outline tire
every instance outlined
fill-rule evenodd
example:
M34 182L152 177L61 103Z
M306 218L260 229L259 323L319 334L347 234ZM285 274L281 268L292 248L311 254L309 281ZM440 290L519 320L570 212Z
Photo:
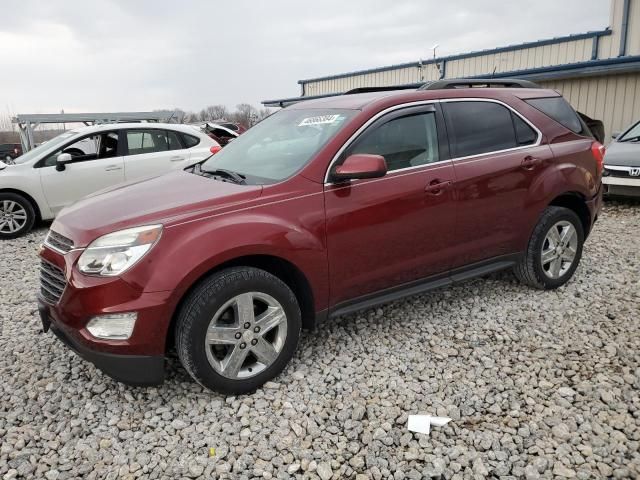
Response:
M530 238L527 249L523 257L514 269L516 277L523 283L532 287L545 290L558 288L568 282L573 275L581 258L584 240L584 231L581 221L575 212L564 207L550 206L544 210ZM563 240L563 235L573 232L571 236L567 235Z
M33 206L29 200L19 194L7 192L8 193L0 193L0 239L12 239L23 235L29 232L32 228L36 219L36 214Z
M243 394L252 392L281 372L295 353L299 339L302 324L300 307L294 294L288 286L278 278L266 271L251 267L234 267L213 274L200 283L187 297L178 314L176 325L176 348L180 361L189 374L204 387L223 394ZM247 305L252 305L253 311L248 310Z

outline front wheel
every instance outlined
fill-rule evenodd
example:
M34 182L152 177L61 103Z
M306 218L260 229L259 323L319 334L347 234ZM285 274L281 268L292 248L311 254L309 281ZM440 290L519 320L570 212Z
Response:
M565 284L573 275L581 258L584 240L584 231L581 221L575 212L563 207L551 206L544 211L530 238L527 250L519 263L514 270L517 277L521 282L530 286L541 289L555 289Z
M250 267L235 267L213 274L193 290L186 300L178 315L176 330L176 343L178 355L185 369L198 382L207 388L225 394L240 394L252 392L282 371L294 353L300 336L301 324L301 313L297 299L289 287L278 278L265 271Z
M9 239L18 237L25 234L31 230L35 222L36 216L34 208L29 201L21 195L14 193L0 193L0 239Z

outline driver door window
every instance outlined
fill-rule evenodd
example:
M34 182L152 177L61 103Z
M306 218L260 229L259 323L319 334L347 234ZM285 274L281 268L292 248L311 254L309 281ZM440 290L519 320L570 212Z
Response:
M408 115L393 119L364 134L362 138L356 141L355 145L349 149L345 157L354 154L372 154L384 156L389 171L415 167L439 161L438 141L435 112L422 112Z
M113 158L118 156L118 132L107 132L105 133L84 137L76 141L49 155L42 164L42 167L55 166L57 158L61 153L69 153L73 158L73 163L94 160L98 159Z

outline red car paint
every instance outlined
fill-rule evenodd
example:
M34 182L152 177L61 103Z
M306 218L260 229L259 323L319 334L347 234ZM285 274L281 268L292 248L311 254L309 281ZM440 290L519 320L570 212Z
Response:
M277 184L258 186L224 183L184 172L175 172L87 198L64 210L50 228L74 241L76 249L82 249L99 236L136 225L164 224L161 240L141 261L118 278L101 278L82 275L75 265L82 250L73 250L64 256L44 245L41 256L64 270L68 285L58 304L45 306L55 326L84 347L94 351L131 355L164 355L171 332L171 322L183 296L204 275L229 262L250 264L256 256L274 257L288 262L301 273L311 292L311 310L306 316L307 325L316 317L339 312L348 303L397 285L439 275L445 278L453 269L491 258L522 252L542 211L556 198L571 192L588 210L590 228L600 208L600 176L592 151L593 139L575 134L522 100L558 94L540 89L453 89L449 90L388 92L340 96L301 103L288 108L336 108L361 110L297 174ZM324 184L327 168L341 148L367 121L389 107L415 102L467 97L495 99L519 111L542 132L541 146L427 165L405 171L391 171L381 178L354 180L346 184ZM84 327L93 314L136 311L139 316L133 335L126 341L105 341L92 338Z

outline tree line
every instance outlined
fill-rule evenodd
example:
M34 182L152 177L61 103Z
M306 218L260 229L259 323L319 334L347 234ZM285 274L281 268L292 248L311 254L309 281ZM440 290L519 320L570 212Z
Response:
M252 126L273 113L273 109L265 108L258 109L251 105L246 103L237 104L234 110L229 110L225 105L212 105L204 108L197 112L187 111L177 108L173 110L175 113L173 120L179 123L192 123L224 120L242 125L248 128Z

